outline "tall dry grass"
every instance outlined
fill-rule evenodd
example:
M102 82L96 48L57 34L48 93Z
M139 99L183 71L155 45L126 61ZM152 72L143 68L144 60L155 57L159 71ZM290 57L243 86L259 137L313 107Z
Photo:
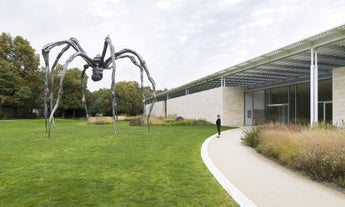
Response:
M260 128L257 134L257 143L256 150L264 155L278 160L282 163L288 166L303 172L318 180L322 180L334 183L342 187L345 187L345 130L339 129L324 129L318 128L314 129L293 127L280 125L268 125Z
M113 122L113 117L111 116L97 116L95 117L89 117L88 122L90 124L101 124L99 125L106 124L112 124ZM123 121L132 119L132 117L122 116L117 116L116 119L118 121Z
M91 124L112 124L113 122L113 117L107 116L102 116L100 117L91 117L88 119L88 123Z

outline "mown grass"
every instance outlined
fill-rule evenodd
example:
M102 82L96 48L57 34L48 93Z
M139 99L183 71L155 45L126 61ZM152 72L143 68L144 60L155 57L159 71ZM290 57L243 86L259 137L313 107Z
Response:
M114 137L112 125L87 125L85 121L56 120L56 131L51 133L51 139L48 139L44 129L44 121L40 120L32 121L0 121L0 206L8 207L15 206L146 206L238 206L220 186L205 167L200 157L200 148L204 140L215 132L214 126L179 126L170 127L166 126L152 127L149 133L146 127L130 127L127 122L118 122L118 135Z
M333 183L341 187L345 188L345 130L341 129L308 128L304 128L293 126L273 125L271 124L250 130L245 132L244 143L255 148L258 152L275 159L279 161L279 162L292 168L303 172L315 179L321 181L325 181Z

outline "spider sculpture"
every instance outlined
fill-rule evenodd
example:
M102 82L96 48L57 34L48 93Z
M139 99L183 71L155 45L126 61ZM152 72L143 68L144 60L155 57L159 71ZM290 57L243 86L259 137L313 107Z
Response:
M112 70L111 83L112 112L114 124L114 132L116 136L116 111L115 88L116 59L127 58L140 69L141 87L141 92L144 114L146 114L145 105L145 101L146 101L143 88L144 72L152 85L153 93L153 102L150 107L147 117L147 123L149 123L149 119L156 99L155 90L155 83L151 76L143 59L138 53L130 49L123 49L115 53L115 49L109 36L108 35L105 39L103 50L101 55L97 55L95 58L90 58L83 49L76 38L70 38L69 40L56 42L45 45L42 49L42 53L45 63L45 92L44 105L45 125L48 136L50 139L51 125L55 127L54 114L56 111L63 93L63 83L65 74L69 64L77 57L81 57L86 63L82 72L81 78L82 92L82 101L84 105L87 121L89 118L85 96L85 85L84 81L85 73L88 68L92 68L92 75L91 77L93 81L99 81L103 79L103 70ZM66 61L60 74L60 80L58 93L54 104L54 93L53 95L54 77L53 72L63 54L70 48L74 49L75 51ZM52 66L50 68L49 59L49 54L52 49L58 46L64 46L58 54ZM110 57L106 58L105 57L109 47ZM48 104L48 96L50 100ZM50 109L47 108L49 104Z

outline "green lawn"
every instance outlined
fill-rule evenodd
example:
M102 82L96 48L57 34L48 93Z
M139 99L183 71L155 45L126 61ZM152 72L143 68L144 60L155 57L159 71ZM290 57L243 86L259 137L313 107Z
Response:
M61 120L56 120L56 130L52 132L50 140L45 133L44 120L0 121L0 207L21 206L47 206L130 206L226 206L238 206L220 186L209 172L203 163L200 156L200 149L204 140L211 135L216 133L215 126L153 126L150 133L145 127L130 127L128 122L120 122L118 128L118 136L113 136L112 125L87 125L85 121Z

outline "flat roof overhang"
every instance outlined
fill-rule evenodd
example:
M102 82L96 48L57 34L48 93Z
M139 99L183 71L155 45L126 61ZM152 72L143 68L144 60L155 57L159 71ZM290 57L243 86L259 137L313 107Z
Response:
M311 51L312 49L317 52L318 75L319 79L328 78L332 77L332 69L345 66L345 25L343 25L300 41L263 55L225 69L189 83L173 89L169 90L157 95L158 100L167 96L171 98L180 96L187 94L198 92L222 86L231 87L242 87L247 91L257 90L285 85L310 81Z

